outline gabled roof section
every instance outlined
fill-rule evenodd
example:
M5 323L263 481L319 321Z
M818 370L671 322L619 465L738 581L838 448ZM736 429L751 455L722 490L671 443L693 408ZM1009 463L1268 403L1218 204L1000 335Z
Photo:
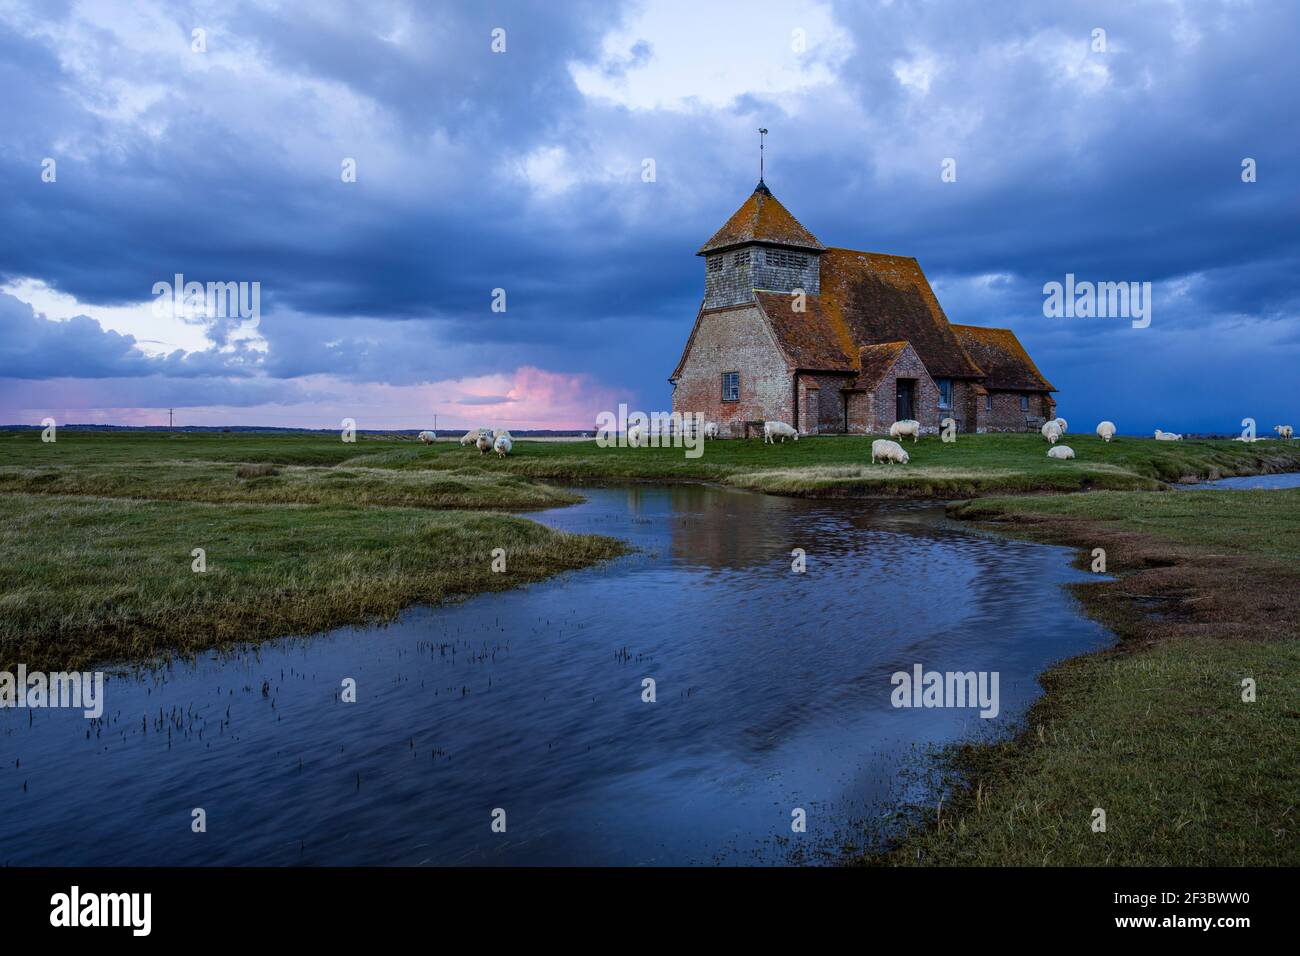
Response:
M979 378L984 374L980 366L967 354L942 309L916 259L830 247L820 258L820 305L832 325L841 326L857 347L905 341L911 344L933 378Z
M860 366L860 376L855 384L856 388L866 391L874 391L909 345L906 340L865 346L859 350Z
M823 311L817 296L804 296L804 311L795 311L796 297L790 293L755 290L756 301L767 318L778 343L793 367L809 370L852 373L856 369L847 354L837 345L838 337L832 324Z
M953 329L969 354L975 359L987 375L983 384L986 389L1023 391L1056 391L1055 387L1043 376L1017 338L1012 330L953 324Z
M821 251L826 249L774 196L761 180L753 193L712 238L699 249L698 255L755 242Z

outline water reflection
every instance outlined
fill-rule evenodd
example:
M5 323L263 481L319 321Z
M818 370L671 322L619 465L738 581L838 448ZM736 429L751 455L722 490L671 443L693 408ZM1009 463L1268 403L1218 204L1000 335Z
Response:
M916 789L907 771L930 746L991 730L969 710L896 710L889 705L890 674L918 663L939 670L998 670L1004 728L1039 693L1034 676L1050 662L1106 643L1106 632L1081 616L1060 583L1081 579L1064 549L983 537L949 525L935 505L803 501L685 485L585 490L588 502L536 516L556 528L622 536L642 550L609 566L444 608L414 608L389 627L350 629L109 683L107 719L93 727L66 712L0 713L0 862L185 864L762 863L824 858ZM344 675L358 680L359 702L342 705L336 693ZM792 808L808 810L808 833L796 838L789 829ZM507 834L492 834L488 817L493 807L507 808ZM189 833L190 809L208 810L209 833ZM807 551L807 574L791 573L792 549ZM642 680L657 681L657 703L642 702Z

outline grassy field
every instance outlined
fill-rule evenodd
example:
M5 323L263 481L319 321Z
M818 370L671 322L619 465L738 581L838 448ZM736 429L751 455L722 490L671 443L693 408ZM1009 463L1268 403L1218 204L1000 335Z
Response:
M450 472L465 487L429 494L429 506L493 507L507 492L515 496L510 507L529 507L530 481L574 484L640 481L707 480L771 493L819 496L967 497L986 494L1094 490L1156 490L1173 481L1300 469L1300 443L1209 441L1162 442L1124 437L1106 445L1094 436L1070 434L1066 439L1079 458L1065 462L1046 459L1047 444L1034 434L964 435L949 445L932 436L906 446L912 461L906 466L870 465L870 438L859 436L824 436L772 446L757 440L708 442L702 457L688 460L680 448L600 448L593 442L516 441L513 454L504 461L446 441L427 447L412 440L363 440L347 445L334 436L302 433L249 435L244 433L62 432L56 443L43 445L37 432L0 433L0 487L35 493L91 486L94 494L112 494L115 485L134 497L130 479L134 465L168 463L177 484L187 484L183 465L229 463L231 471L196 469L188 474L220 477L214 500L295 500L291 484L317 487L326 503L338 476L319 471L283 472L278 482L235 481L233 469L244 462L358 471L374 484L368 493L383 495L381 470ZM422 504L422 489L394 487L395 503ZM486 476L492 479L486 487L473 482Z
M420 449L405 441L344 443L318 436L64 431L48 445L34 432L0 433L0 668L56 669L147 658L388 618L407 605L517 586L625 553L626 547L609 538L560 534L522 518L489 512L571 504L581 497L480 462L474 468L404 469L368 467L371 456L396 449ZM506 572L491 571L492 549L506 551ZM207 571L190 568L195 547L206 551Z
M1300 606L1300 490L1249 492L1199 491L1162 495L1127 493L989 499L950 506L951 513L1025 536L1080 546L1087 565L1093 547L1103 547L1115 579L1076 587L1086 607L1121 635L1118 649L1072 660L1044 674L1045 696L1031 709L1023 735L1005 743L967 745L949 753L957 789L947 806L927 810L922 823L892 852L869 862L903 865L1300 865ZM1090 830L1094 807L1106 810L1106 833ZM1257 701L1242 702L1244 678L1256 681Z

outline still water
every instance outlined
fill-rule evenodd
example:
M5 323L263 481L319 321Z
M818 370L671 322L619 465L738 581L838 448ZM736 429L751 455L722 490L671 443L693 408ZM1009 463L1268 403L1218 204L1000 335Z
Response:
M109 678L103 720L87 722L78 711L0 710L0 864L404 864L672 864L833 862L890 819L900 802L928 797L925 769L935 746L1009 730L1040 690L1034 677L1052 662L1108 644L1109 633L1083 616L1063 585L1088 576L1070 567L1068 549L986 537L946 523L941 505L807 501L686 485L584 490L587 502L533 516L554 528L624 537L641 550L625 559L545 583L438 608L414 607L389 626L352 628ZM919 664L929 671L998 671L1001 714L983 721L973 709L894 709L890 674ZM357 703L340 701L342 679L357 680ZM793 574L791 551L806 551L807 573ZM207 833L191 832L193 809L206 811ZM807 812L807 833L790 830L795 808ZM643 702L644 678L656 681L656 703ZM497 808L505 811L506 833L491 830Z
M1300 487L1300 473L1294 472L1232 477L1175 486L1173 487L1186 490L1279 490Z

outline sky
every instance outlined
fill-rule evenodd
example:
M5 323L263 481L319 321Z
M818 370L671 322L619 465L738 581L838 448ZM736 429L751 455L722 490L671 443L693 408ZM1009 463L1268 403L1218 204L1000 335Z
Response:
M392 428L431 427L590 428L601 410L671 408L669 382L703 295L704 265L694 253L748 196L758 179L758 127L767 127L766 180L774 195L826 245L917 257L952 322L1013 328L1058 392L1059 413L1077 424L1111 418L1122 431L1237 431L1252 416L1261 430L1300 419L1295 377L1300 351L1300 89L1295 64L1300 5L1292 2L812 2L439 2L0 0L0 424L101 423L202 425ZM1045 283L1077 281L1152 283L1150 325L1137 329L1127 318L1045 316ZM257 285L257 309L215 310L157 291L176 276L197 282Z

